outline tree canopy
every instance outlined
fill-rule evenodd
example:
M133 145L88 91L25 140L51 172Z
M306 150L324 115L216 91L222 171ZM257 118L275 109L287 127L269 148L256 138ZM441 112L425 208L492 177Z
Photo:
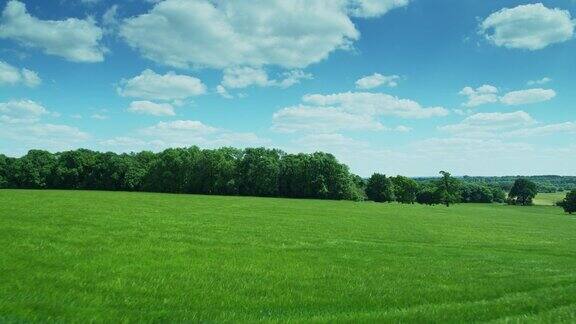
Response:
M368 180L366 188L366 194L369 199L376 202L391 202L395 200L393 183L392 183L391 179L382 174L374 173Z
M509 203L513 204L522 205L532 205L532 202L537 193L537 189L535 183L525 178L518 178L515 182L508 195Z
M558 205L562 207L566 213L572 214L572 213L576 212L576 190L573 190L568 193L567 194L564 200L559 203Z
M433 205L438 204L503 202L506 196L500 187L484 183L467 183L453 177L447 172L441 173L442 177L421 181L401 176L391 177L376 173L367 180L352 174L347 166L339 162L333 155L320 152L309 154L288 154L280 150L261 148L236 149L228 147L216 149L201 149L194 146L187 148L172 148L156 153L146 151L128 154L104 153L84 149L55 153L39 150L32 150L20 158L10 158L0 154L0 188L61 189L135 191L221 195L235 195L343 200L370 200L381 202L419 203Z

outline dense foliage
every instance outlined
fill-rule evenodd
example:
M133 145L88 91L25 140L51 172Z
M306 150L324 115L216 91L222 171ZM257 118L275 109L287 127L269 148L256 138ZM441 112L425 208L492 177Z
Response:
M523 177L535 183L538 193L547 193L562 192L576 189L576 176L566 176L545 175L541 176L531 176ZM473 176L457 177L462 183L469 184L478 184L484 186L497 187L507 192L509 192L518 176L487 177ZM417 178L416 181L421 182L426 182L434 178Z
M378 202L390 202L395 201L406 204L418 203L431 205L440 204L505 202L506 195L499 185L491 185L480 182L467 182L443 172L441 178L413 179L401 176L392 177L376 174L366 180L351 173L346 165L340 163L330 154L318 152L311 154L288 154L279 150L260 148L237 149L233 148L205 149L192 147L169 149L158 153L146 152L125 154L103 153L82 149L52 154L46 151L32 150L20 158L9 158L0 154L0 188L55 189L77 189L205 194L214 195L232 195L349 200L370 200Z
M558 203L559 206L563 208L565 212L571 214L575 212L576 212L576 190L572 190L571 192L567 193L566 198L562 201Z
M534 197L537 195L537 189L535 183L525 178L520 178L515 181L508 195L508 201L510 204L523 205L523 206L532 205Z
M378 173L374 173L368 180L366 186L366 195L369 200L377 202L391 202L395 200L393 185L392 181L384 175Z
M417 182L412 179L402 176L397 176L392 178L391 178L393 186L394 191L394 195L396 199L396 201L405 204L413 204L416 200L419 190L419 186Z
M348 167L338 162L334 156L325 153L303 154L287 154L281 151L262 148L251 148L243 150L224 148L212 150L203 150L196 147L168 149L160 153L144 152L128 154L102 153L83 149L53 154L45 151L33 150L21 158L15 159L0 156L0 187L7 188L52 189L85 189L207 194L332 199L360 200L363 196L357 178L349 172Z

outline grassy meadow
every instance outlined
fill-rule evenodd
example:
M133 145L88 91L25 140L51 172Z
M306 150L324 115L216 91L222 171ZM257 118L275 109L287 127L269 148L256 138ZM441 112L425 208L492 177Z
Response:
M481 321L508 322L576 322L576 217L565 215L560 208L544 206L524 207L484 204L457 205L453 207L302 200L107 192L0 190L0 322L131 322L146 321L182 322L189 321L227 322L371 322L394 321L458 322Z
M553 206L558 202L563 200L568 192L557 192L553 193L540 193L535 197L533 201L535 205L549 206Z

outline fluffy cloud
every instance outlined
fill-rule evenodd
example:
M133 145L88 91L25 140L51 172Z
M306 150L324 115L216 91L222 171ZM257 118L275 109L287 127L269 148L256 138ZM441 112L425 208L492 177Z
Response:
M191 120L177 120L169 122L160 122L155 125L141 129L137 131L137 136L125 136L104 140L99 143L102 148L115 150L116 151L150 150L158 151L166 148L175 147L188 147L194 145L210 148L228 146L243 147L263 145L269 142L267 140L259 138L256 134L250 133L240 133L210 126L199 121Z
M528 126L535 124L535 120L527 113L523 111L515 111L517 112L505 113L479 113L469 116L459 123L439 127L440 130L466 137L493 137L498 135L498 132Z
M556 96L556 92L554 90L537 88L535 89L530 89L510 92L506 94L500 99L503 104L510 105L520 105L536 103L542 102L550 100Z
M537 103L550 100L556 96L556 91L549 89L542 89L540 88L521 90L509 92L502 96L498 95L499 91L496 87L489 85L484 85L475 89L471 87L465 87L459 94L468 98L468 100L462 105L465 107L471 108L486 104L499 102L508 105L519 105Z
M369 147L369 144L365 142L352 139L341 134L335 133L322 133L318 134L308 134L292 142L297 144L298 148L308 151L312 152L320 150L331 152L337 150L338 150L342 147Z
M513 131L505 133L504 136L513 137L538 136L550 135L554 134L565 133L576 133L576 122L563 122L565 123L550 124L532 128L526 128Z
M219 84L216 88L216 93L217 93L223 97L227 99L232 99L233 97L227 90L224 86L220 85Z
M398 85L397 81L401 78L397 75L387 76L377 73L367 76L362 78L356 81L356 87L359 89L371 89L376 88L382 86L392 87L396 87Z
M398 98L380 93L349 92L329 95L313 94L304 96L302 105L284 108L274 113L272 129L279 132L298 132L331 133L344 130L368 130L372 131L389 130L404 132L411 131L407 126L400 126L393 128L386 127L378 121L378 116L391 116L403 118L427 118L447 115L448 111L442 107L424 108L414 101Z
M117 90L120 95L128 97L139 98L151 100L174 100L183 99L204 94L206 91L206 86L198 79L194 77L184 75L180 75L170 72L164 75L160 75L151 70L147 69L137 76L128 80L122 80L121 85Z
M408 1L328 0L294 1L274 0L214 0L166 0L156 4L148 13L124 20L119 32L129 45L141 52L143 56L159 63L181 68L194 66L222 68L234 66L251 66L276 65L287 68L302 68L327 58L334 50L350 48L352 43L361 36L349 16L368 17L378 16L395 7L405 5Z
M348 6L351 15L355 17L369 18L381 16L382 15L393 9L401 7L408 5L409 0L350 0Z
M480 30L490 42L497 46L522 49L535 50L543 49L549 45L566 41L573 37L575 24L572 20L569 11L556 8L552 9L546 7L541 3L522 5L513 8L505 8L492 14L483 21L480 26Z
M5 62L0 61L0 86L5 85L13 85L22 84L28 87L35 87L42 83L41 79L36 72L29 70L24 68L20 70L13 66Z
M193 138L215 133L218 129L207 125L206 125L199 121L185 120L176 120L178 121L166 122L160 122L153 126L147 128L142 131L143 134L152 136L156 136L160 138L179 139L181 136Z
M311 79L312 76L300 70L294 70L282 73L283 79L273 80L269 79L268 73L264 70L260 68L246 67L236 67L234 68L227 68L224 70L224 74L221 86L228 89L238 89L252 86L267 87L275 87L286 88L299 83L303 79ZM217 89L219 93L223 94L224 92Z
M41 118L40 117L49 113L47 109L41 105L31 100L14 100L4 103L0 103L0 122L13 124L16 123L29 123L37 121Z
M401 118L418 119L445 116L449 114L448 110L442 107L438 107L424 108L417 102L407 99L402 99L382 93L352 92L341 93L328 95L315 94L307 95L303 98L304 103L320 106L334 106L344 111L355 114L364 114L374 116L380 115L400 117Z
M285 108L273 114L273 130L280 132L290 133L299 131L327 133L342 130L385 130L386 128L371 116L354 114L330 107L314 107L299 105L301 106L289 107Z
M228 68L224 70L224 74L223 79L221 85L226 88L232 89L245 88L251 86L257 86L264 87L269 84L268 74L263 69L257 68L245 67L240 68Z
M30 100L19 100L0 103L0 143L3 141L9 141L16 151L10 152L4 152L17 155L22 154L27 150L32 148L41 149L60 150L69 148L88 139L89 135L72 126L42 122L42 118L46 116L54 116L45 107L40 104Z
M531 80L527 82L527 85L531 86L538 85L543 85L548 83L552 81L552 79L548 77L544 77L544 78L537 80Z
M459 92L459 94L468 98L467 102L463 104L463 106L471 108L479 106L485 104L498 102L498 89L491 85L484 85L475 89L471 87L466 87Z
M145 114L157 116L175 116L174 108L171 104L165 103L160 104L148 101L133 101L127 110L134 113Z
M431 138L424 140L415 142L410 146L415 150L428 155L436 156L435 160L442 160L442 156L456 159L469 160L470 156L473 155L484 160L487 154L501 154L506 152L531 151L533 146L523 143L508 143L498 139L455 138Z
M100 43L103 34L101 29L96 26L95 22L91 19L82 20L74 18L70 18L65 20L41 20L32 16L27 12L25 4L15 0L10 0L2 14L0 29L0 38L4 38L11 39L25 46L34 47L39 48L47 54L59 56L71 61L78 62L100 62L104 60L105 49Z

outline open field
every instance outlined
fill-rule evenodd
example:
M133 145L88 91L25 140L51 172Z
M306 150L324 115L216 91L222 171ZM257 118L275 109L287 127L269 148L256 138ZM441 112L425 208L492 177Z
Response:
M562 201L566 196L567 192L558 192L554 193L540 193L535 197L534 201L533 201L535 205L550 206L554 206L558 201Z
M0 190L0 321L74 321L78 322L163 321L293 322L314 321L318 322L425 321L431 322L506 321L574 322L576 317L576 217L564 215L560 208L542 206L522 207L499 205L459 205L452 207L323 201L105 192L21 191Z

